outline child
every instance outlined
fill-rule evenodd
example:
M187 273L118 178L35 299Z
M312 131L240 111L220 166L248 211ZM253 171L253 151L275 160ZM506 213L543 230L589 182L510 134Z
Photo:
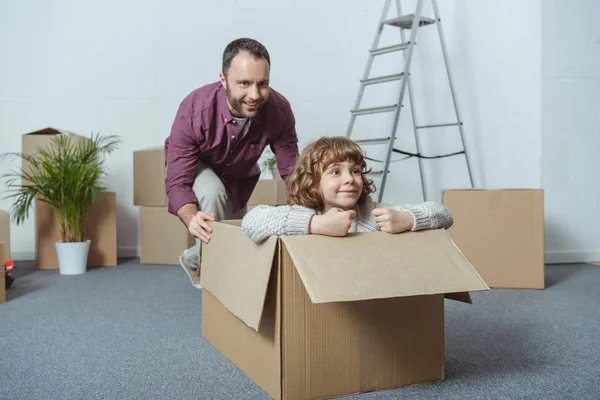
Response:
M446 208L436 202L427 202L419 204L390 207L374 202L369 195L375 191L374 183L366 177L367 169L363 151L357 143L345 137L323 137L308 145L301 154L295 169L288 179L288 206L272 206L260 205L248 212L242 221L242 229L245 235L256 242L261 242L273 235L320 234L330 236L344 236L349 232L371 232L380 230L389 233L396 233L426 229L449 228L453 223L452 215Z

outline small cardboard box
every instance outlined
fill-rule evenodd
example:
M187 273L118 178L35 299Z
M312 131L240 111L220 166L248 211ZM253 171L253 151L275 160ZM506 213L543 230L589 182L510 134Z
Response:
M287 200L285 182L280 179L277 180L272 179L268 180L259 180L247 204L250 207L258 205L285 205Z
M451 297L470 302L468 291L487 290L486 284L451 241L443 229L393 235L380 232L352 234L339 238L311 235L272 237L261 244L256 244L244 236L239 227L222 223L213 223L212 241L203 248L201 284L203 288L202 315L202 336L275 399L304 399L325 398L414 384L444 380L444 293L454 293Z
M68 132L50 127L22 135L22 153L28 155L34 155L38 153L40 148L47 148L51 143L53 137L57 135L68 133L72 135L75 142L86 140L88 139L83 136L72 134ZM26 173L29 169L29 163L23 159L22 162L22 168ZM26 184L26 179L22 184Z
M168 203L166 193L165 179L166 175L164 148L161 146L135 151L133 154L134 195L134 205L153 207L165 207Z
M5 259L0 258L0 261L3 263L5 260L10 259L10 215L7 211L0 210L0 242L3 242L5 244L4 255Z
M145 207L143 206L139 208L140 214L140 263L145 264L154 264L179 265L179 257L182 251L194 245L195 241L179 218L169 213L166 207Z
M91 240L88 256L88 267L117 266L117 240L116 193L110 192L98 197L95 203L91 206L88 216L85 238ZM39 200L35 199L36 258L38 269L46 270L51 269L58 269L58 262L55 245L56 241L61 240L60 229L55 213L49 205Z
M0 241L0 260L2 260L2 264L0 270L0 304L6 302L5 274L4 269L4 261L9 258L6 255L6 247L4 243Z
M443 190L442 203L453 213L454 225L448 230L448 234L490 287L495 288L519 288L544 289L544 193L541 189L486 190L469 189L465 190Z

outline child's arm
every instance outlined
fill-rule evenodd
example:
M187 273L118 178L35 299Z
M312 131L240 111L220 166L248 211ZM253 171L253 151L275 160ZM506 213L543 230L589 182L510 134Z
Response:
M242 231L247 237L256 242L261 242L274 235L278 236L308 234L311 218L316 214L314 210L299 206L288 206L290 205L275 206L259 205L248 212L242 220Z
M376 220L382 231L392 233L398 233L408 230L415 231L427 229L447 229L451 227L453 223L453 216L447 208L436 202L429 201L415 205L405 205L386 208L382 205L378 205L373 211Z

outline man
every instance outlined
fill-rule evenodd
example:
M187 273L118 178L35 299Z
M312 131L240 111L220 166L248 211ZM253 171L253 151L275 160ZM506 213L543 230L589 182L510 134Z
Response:
M280 175L285 179L292 171L298 151L295 121L289 102L284 97L269 86L270 58L266 48L255 40L243 38L232 41L224 50L219 82L212 83L195 90L183 100L176 115L170 136L165 140L165 151L167 167L166 182L169 212L178 216L196 239L196 246L184 251L180 257L181 266L191 269L197 269L202 242L210 243L212 229L209 222L222 219L240 219L245 214L247 202L259 178L260 172L257 162L267 145L275 154Z

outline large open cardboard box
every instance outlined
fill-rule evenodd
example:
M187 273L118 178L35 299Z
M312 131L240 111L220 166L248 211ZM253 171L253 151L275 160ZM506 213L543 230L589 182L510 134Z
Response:
M414 384L444 380L444 295L470 303L468 291L487 290L487 286L442 229L393 235L380 232L352 234L342 238L311 235L272 237L261 244L256 244L244 236L239 226L214 222L212 240L203 250L201 283L203 287L202 330L204 337L271 396L276 399L316 399Z
M166 193L165 179L166 175L164 148L161 146L134 151L133 156L133 169L134 183L133 187L134 205L153 207L165 207L168 203Z
M448 234L490 287L499 288L544 289L544 192L540 189L518 189L492 190L467 189L463 190L443 190L442 203L453 213L454 225L448 230Z
M88 267L117 266L117 228L116 205L116 192L110 192L97 197L96 202L91 206L87 220L85 238L91 241L88 256ZM50 206L42 201L35 199L35 205L36 259L38 269L46 270L51 269L58 269L58 260L55 246L55 242L61 239L60 229L56 215Z
M140 263L145 264L154 264L179 265L179 257L182 251L194 245L195 241L179 218L169 213L166 207L147 207L139 206L140 220Z
M5 259L10 259L10 214L4 210L0 210L0 242L3 242L5 245L4 255ZM0 258L0 261L4 262L5 261Z

